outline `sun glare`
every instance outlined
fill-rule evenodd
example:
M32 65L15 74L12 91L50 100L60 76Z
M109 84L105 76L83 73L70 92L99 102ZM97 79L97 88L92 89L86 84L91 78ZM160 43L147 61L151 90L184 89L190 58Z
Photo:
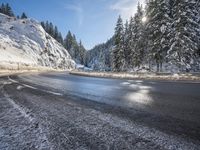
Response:
M145 15L142 19L142 21L144 24L147 20L147 17Z

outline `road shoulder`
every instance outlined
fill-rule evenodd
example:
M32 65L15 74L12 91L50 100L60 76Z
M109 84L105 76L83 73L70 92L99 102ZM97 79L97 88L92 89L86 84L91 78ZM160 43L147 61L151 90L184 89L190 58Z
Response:
M92 72L74 71L70 71L70 74L75 75L83 76L88 77L108 78L119 79L137 80L150 80L161 81L178 82L195 83L200 83L200 74L172 74L174 75L168 74L162 74L138 73L119 73L101 72Z

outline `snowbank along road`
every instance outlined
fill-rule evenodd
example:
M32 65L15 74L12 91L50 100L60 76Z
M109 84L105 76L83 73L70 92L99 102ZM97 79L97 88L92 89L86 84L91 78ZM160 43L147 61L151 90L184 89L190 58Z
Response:
M75 76L64 73L47 73L45 74L27 74L0 78L0 149L59 149L118 149L171 149L196 150L200 149L200 83L162 82L134 80L126 80L110 79L94 78Z

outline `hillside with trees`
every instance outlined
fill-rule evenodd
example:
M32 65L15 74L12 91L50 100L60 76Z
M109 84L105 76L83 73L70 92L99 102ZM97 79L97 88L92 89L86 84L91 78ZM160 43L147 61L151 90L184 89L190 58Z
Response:
M134 70L135 71L143 69L160 72L164 71L177 72L183 72L200 71L200 3L196 0L187 1L173 0L147 0L145 9L138 3L137 13L133 16L124 25L122 18L119 16L115 30L113 45L110 47L109 56L109 61L111 65L110 69L117 72ZM107 50L101 47L97 46L88 53L89 61L90 66L101 66L102 62L104 64L105 60L102 56L106 55ZM93 54L97 54L95 61L91 59ZM104 70L101 67L100 70Z
M48 21L44 22L42 20L41 24L45 31L60 43L63 45L63 38L61 32L59 32L57 26L54 26L53 23Z
M68 50L73 59L79 64L85 65L86 59L86 50L83 45L81 41L77 42L76 36L69 31L68 32L65 38L63 43L64 47Z
M100 44L96 46L92 49L88 51L87 50L86 56L86 60L85 64L86 66L95 70L106 71L110 71L111 69L111 54L114 42L114 38L110 38L112 39L109 39L106 43Z
M60 43L67 49L70 54L72 58L76 61L76 63L84 65L86 60L86 50L83 45L81 41L78 42L75 35L70 32L72 31L68 31L68 32L65 38L63 38L61 33L58 29L57 26L53 25L53 23L48 21L44 22L41 22L41 24L45 31Z

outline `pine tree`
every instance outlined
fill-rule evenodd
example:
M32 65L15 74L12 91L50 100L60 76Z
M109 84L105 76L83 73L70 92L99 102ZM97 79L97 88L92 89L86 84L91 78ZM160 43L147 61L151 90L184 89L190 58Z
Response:
M57 26L55 26L54 29L54 37L53 35L54 39L56 39L58 42L58 35L59 35Z
M82 44L81 40L79 43L79 56L80 64L84 65L85 63L85 53L86 51Z
M7 3L5 7L5 14L11 17L14 17L14 14L11 8L8 3Z
M70 31L68 31L67 35L64 41L65 43L64 44L66 49L69 50L72 48L73 42L73 37Z
M21 16L21 19L27 19L27 17L25 13L23 12Z
M134 55L135 52L133 48L134 48L134 46L135 42L133 36L134 38L134 32L135 24L133 16L132 18L131 16L128 29L128 33L127 38L128 44L127 48L128 54L129 54L127 59L128 59L129 68L132 68L133 67L133 63L132 59Z
M49 30L48 32L53 38L54 34L54 27L51 21L49 25Z
M85 50L81 42L80 41L79 45L76 39L76 37L77 36L73 35L72 34L69 30L66 37L64 40L64 46L68 51L72 58L78 63L83 63L86 61L83 59L83 55L81 53L83 49Z
M143 6L139 4L141 3L138 3L137 12L134 17L134 23L133 34L133 38L132 36L134 43L132 44L133 48L132 46L133 51L132 58L132 63L134 67L140 67L141 63L142 63L143 53L144 48L142 36L144 30L144 26L142 20L143 16L144 18L144 13L142 7Z
M49 23L50 22L46 21L45 26L45 30L48 34L49 32Z
M77 62L79 59L79 47L78 43L76 39L76 37L73 33L73 45L72 49L73 47L72 51L73 49L74 58Z
M112 59L113 67L113 71L115 71L119 72L124 70L125 65L124 48L124 39L123 41L124 37L123 38L124 34L124 30L123 23L121 16L119 16L115 30L115 45L114 47L112 56L113 60Z
M98 69L101 71L105 71L106 68L104 67L106 66L105 61L105 55L102 49L101 48L100 52L98 60L99 60L99 64Z
M157 71L162 71L162 66L163 62L169 48L169 32L171 23L170 14L170 10L169 1L167 0L153 0L155 1L150 0L147 4L147 13L148 21L146 31L147 29L148 37L149 59L150 61L154 66L155 62L157 66Z
M73 37L70 31L68 31L67 35L64 41L64 47L68 50L69 54L73 57L71 58L75 58L75 53L74 46L75 42Z
M127 69L130 63L129 58L130 53L129 44L130 39L129 34L129 24L127 20L125 24L125 28L124 31L125 29L124 34L124 53L125 59L126 69Z
M197 4L198 0L190 0L192 1L184 0L175 0L174 2L173 17L173 25L172 23L173 28L172 32L174 33L170 35L174 35L171 41L171 47L169 51L168 52L168 57L171 63L176 65L179 67L180 71L189 71L195 67L195 65L199 69L198 55L197 57L198 46L199 32L200 26L198 20L199 8L198 10Z
M6 9L4 3L1 4L0 12L4 14L6 14Z
M46 30L45 25L45 24L42 20L41 25L42 26L44 30Z
M63 37L62 36L61 32L59 32L58 35L57 41L63 45L64 45Z

